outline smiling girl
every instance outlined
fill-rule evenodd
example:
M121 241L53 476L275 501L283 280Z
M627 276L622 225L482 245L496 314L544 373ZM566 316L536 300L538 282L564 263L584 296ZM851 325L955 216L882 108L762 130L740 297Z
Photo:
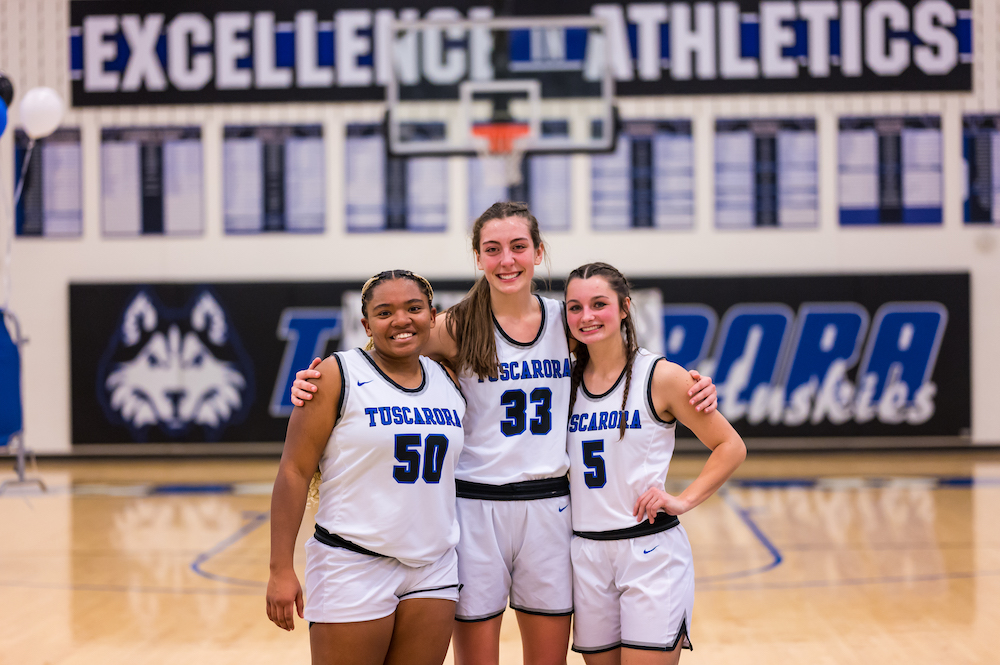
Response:
M492 205L472 226L472 247L478 269L484 272L464 300L444 314L421 352L453 367L469 403L465 424L465 445L456 470L460 540L458 546L460 580L463 586L456 613L455 652L458 664L490 665L498 663L501 619L508 601L516 611L523 648L523 662L529 665L558 665L566 662L573 605L570 541L572 534L566 442L571 386L571 351L576 342L566 335L563 303L533 294L534 271L545 255L537 221L525 204L504 202ZM716 395L711 380L693 373L700 381L691 380L691 402L707 412L715 409ZM319 375L314 370L299 371L292 392L295 405L311 398L317 387L305 380Z
M419 355L436 323L431 285L423 278L408 271L388 271L371 278L362 289L362 322L371 340L370 352L360 349L339 352L322 361L317 398L291 416L271 502L271 557L266 614L278 627L293 630L293 611L310 622L311 662L366 665L403 664L439 665L445 660L459 589L456 548L459 532L455 508L454 469L463 445L465 402L453 378L439 363ZM305 608L301 588L293 570L293 553L310 483L317 467L321 473L315 535L307 541Z
M694 575L690 545L677 517L700 504L715 492L745 459L746 449L742 439L719 412L698 412L689 402L688 391L694 380L685 369L637 346L628 283L619 271L605 263L592 263L572 271L566 285L567 321L570 333L579 343L573 377L568 440L574 537L572 541L575 616L573 650L583 653L588 665L648 664L665 665L679 662L681 647L692 648L689 637L694 589ZM677 497L664 491L678 420L688 427L712 452L700 475Z

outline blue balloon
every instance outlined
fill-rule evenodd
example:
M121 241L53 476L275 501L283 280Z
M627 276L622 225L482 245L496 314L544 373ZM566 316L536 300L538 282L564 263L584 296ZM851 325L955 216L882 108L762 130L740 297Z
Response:
M7 107L5 103L0 99L0 136L2 136L5 130L7 123Z

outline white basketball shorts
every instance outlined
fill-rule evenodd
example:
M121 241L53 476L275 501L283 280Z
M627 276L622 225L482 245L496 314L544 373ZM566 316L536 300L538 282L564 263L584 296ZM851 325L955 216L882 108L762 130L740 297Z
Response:
M678 525L668 530L638 538L604 541L574 537L572 541L572 559L574 574L574 652L597 653L620 647L648 650L672 651L679 646L691 649L689 635L694 598L694 574L691 549L684 527Z
M368 555L337 547L332 547L311 538L306 543L305 599L304 618L311 623L343 623L373 620L391 615L401 601L416 598L431 598L457 601L459 594L457 555L453 548L435 562L419 567L410 567L393 558Z
M524 613L554 616L567 616L573 613L572 571L570 557L572 526L569 496L529 500L507 501L458 498L457 505L461 536L457 547L459 560L459 578L463 586L455 618L465 622L487 620L503 614L509 597L511 607Z

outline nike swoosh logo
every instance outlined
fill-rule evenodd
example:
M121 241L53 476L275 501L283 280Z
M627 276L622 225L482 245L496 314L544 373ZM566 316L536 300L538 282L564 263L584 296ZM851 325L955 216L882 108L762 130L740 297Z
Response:
M560 513L567 509L569 505L561 507L558 509Z
M374 380L367 380L369 381L361 382L357 382L357 384L359 387L364 385Z
M643 554L648 554L656 549L659 546L653 546L655 547L648 550L644 550Z

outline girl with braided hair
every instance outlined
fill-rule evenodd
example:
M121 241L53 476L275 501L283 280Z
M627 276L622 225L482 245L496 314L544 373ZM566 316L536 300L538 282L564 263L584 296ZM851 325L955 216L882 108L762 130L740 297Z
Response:
M523 648L523 662L529 665L562 665L566 661L573 607L570 544L572 534L566 441L572 368L570 355L576 343L566 332L564 303L533 294L534 272L545 256L536 218L524 203L500 202L487 209L472 226L472 247L478 269L484 271L467 296L444 314L421 352L453 368L468 402L465 445L456 470L458 516L462 534L458 546L460 582L463 586L457 607L454 643L457 665L496 665L499 661L500 625L507 603L515 609ZM710 379L696 375L690 394L700 410L714 411L717 396ZM292 389L292 402L298 406L318 392L308 380L320 375L312 369L299 371Z
M432 288L427 280L409 271L397 270L376 274L362 289L362 322L371 340L368 348L337 352L322 362L317 398L292 414L272 495L270 576L267 589L267 616L278 626L292 631L295 613L309 621L312 662L360 665L400 664L441 665L447 653L459 591L456 547L458 536L454 472L464 439L465 400L452 375L438 363L419 354L435 326ZM313 473L318 467L321 478L315 535L306 542L305 600L293 567L293 551Z
M583 653L588 665L677 664L682 647L691 649L689 634L693 604L694 575L690 545L677 517L711 497L743 461L747 451L741 438L720 413L699 411L690 404L687 392L694 380L685 369L637 346L627 280L616 268L604 263L590 263L572 271L566 285L567 326L578 343L572 382L568 442L574 538L571 545L574 585L574 651ZM677 497L664 492L664 486L674 446L674 431L678 419L713 451L699 476Z

